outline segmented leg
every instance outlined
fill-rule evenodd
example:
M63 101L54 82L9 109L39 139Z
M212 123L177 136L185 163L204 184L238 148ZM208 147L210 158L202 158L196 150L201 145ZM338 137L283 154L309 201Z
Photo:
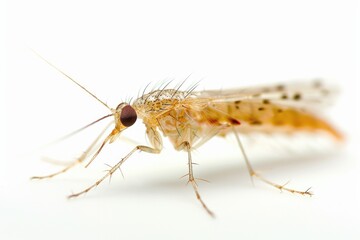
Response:
M76 166L84 161L90 152L94 147L101 137L109 127L110 125L109 123L99 135L91 144L83 153L83 154L72 163L61 170L57 172L48 175L42 176L34 176L30 178L32 179L40 179L51 178L58 175L66 172L70 169ZM98 151L97 154L93 156L93 160L97 155L99 151L100 151L102 147ZM105 144L103 142L102 146Z
M205 210L211 217L215 217L214 213L210 210L202 199L199 193L198 188L196 181L196 177L195 179L193 173L193 167L192 169L193 164L191 154L191 148L190 143L186 141L181 144L178 149L180 149L185 148L188 153L188 182L190 182L194 190L196 197L199 201Z
M130 152L108 171L106 175L105 175L97 181L92 185L82 191L79 192L74 194L69 195L68 198L72 198L77 197L86 193L97 186L103 181L107 178L112 176L113 173L118 169L120 169L121 165L134 153L137 151L142 151L150 153L156 154L160 153L161 150L159 149L153 148L146 146L141 145L137 146Z
M314 194L309 190L312 188L309 188L305 191L301 191L285 187L286 184L280 185L268 180L260 175L254 171L248 159L243 146L237 133L233 127L233 131L235 135L237 141L245 160L249 173L251 177L256 177L260 180L280 190L280 191L284 191L283 190L288 192L295 193L303 195L307 195L311 196Z

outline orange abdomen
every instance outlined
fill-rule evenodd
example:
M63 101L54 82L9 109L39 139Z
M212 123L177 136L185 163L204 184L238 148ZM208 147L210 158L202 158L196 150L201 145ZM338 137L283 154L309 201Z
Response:
M333 136L338 140L342 140L343 138L342 134L324 120L309 112L296 108L288 107L284 107L270 103L271 102L265 100L262 102L240 101L236 101L232 103L217 103L211 107L207 108L204 112L205 118L213 124L215 123L222 124L225 122L231 124L234 118L242 124L248 126L248 129L254 128L254 131L260 127L266 127L274 132L286 129L290 131L323 131L327 132Z

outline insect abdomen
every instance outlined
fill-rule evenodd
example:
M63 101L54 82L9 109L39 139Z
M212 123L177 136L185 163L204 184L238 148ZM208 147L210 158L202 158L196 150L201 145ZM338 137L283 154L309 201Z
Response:
M334 136L336 139L340 140L344 137L327 122L316 116L308 112L306 112L296 108L286 107L286 108L273 104L265 100L262 102L245 102L237 101L233 103L217 103L212 110L208 108L208 118L212 121L219 121L219 119L226 119L232 118L238 120L241 124L255 127L264 126L270 127L272 131L276 131L276 129L287 129L293 131L303 130L308 131L315 131L322 130L327 132Z

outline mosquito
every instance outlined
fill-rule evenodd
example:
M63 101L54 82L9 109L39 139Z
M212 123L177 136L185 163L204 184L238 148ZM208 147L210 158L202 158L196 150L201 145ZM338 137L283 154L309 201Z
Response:
M240 89L204 91L195 91L198 84L195 84L186 90L180 90L186 80L174 88L168 88L169 83L160 89L150 91L146 93L146 88L141 96L131 103L125 102L120 103L116 108L112 108L72 78L45 59L44 60L71 81L77 85L108 109L110 113L74 132L76 133L104 119L112 117L114 121L104 129L77 160L58 172L44 176L35 176L31 179L41 179L50 178L66 172L75 166L87 160L86 168L92 163L106 145L114 142L122 132L133 125L139 117L142 121L146 128L146 135L149 141L149 146L139 145L135 147L117 163L110 168L105 175L90 186L79 192L69 195L68 198L75 198L88 192L97 186L106 179L111 177L135 152L144 152L152 154L159 154L163 147L163 137L169 139L175 150L187 152L187 178L193 189L197 199L208 214L213 217L215 216L205 203L199 192L197 181L204 179L194 177L192 151L198 148L215 136L226 136L230 133L234 135L249 172L251 179L256 178L263 182L280 190L298 194L312 196L310 188L304 191L293 189L283 185L272 182L255 171L248 158L240 138L241 134L247 134L255 132L272 133L282 132L287 133L292 133L301 131L313 133L321 131L327 133L340 142L343 138L342 134L308 108L323 104L331 94L331 90L327 88L319 81L315 81L303 83L299 82L269 86L244 88ZM111 132L101 141L101 137L112 124L114 127ZM96 147L100 141L100 146L93 155L89 157L91 151Z

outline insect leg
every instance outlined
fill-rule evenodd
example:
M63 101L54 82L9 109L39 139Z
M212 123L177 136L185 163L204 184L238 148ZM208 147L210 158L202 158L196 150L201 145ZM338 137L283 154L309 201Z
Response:
M193 172L193 167L192 169L193 164L191 154L191 147L189 142L185 141L186 142L181 143L177 149L180 149L185 148L188 154L188 171L189 171L187 175L188 175L188 182L190 182L193 188L197 199L198 199L205 210L211 217L215 217L214 213L210 210L202 199L200 195L198 190L198 186L194 177Z
M309 188L305 191L301 191L285 187L285 186L287 183L283 185L280 185L268 180L260 175L256 172L253 169L248 159L243 146L237 133L234 128L234 127L232 128L239 146L244 157L249 173L251 177L255 177L264 182L274 187L279 189L280 191L284 191L283 190L288 192L295 193L303 195L307 195L311 196L312 194L312 192L308 191L311 189Z
M107 174L106 174L92 185L82 191L79 192L74 194L69 195L68 198L72 198L77 197L86 193L97 186L103 181L107 178L112 176L113 173L118 169L120 169L121 165L134 153L137 151L142 151L150 153L157 154L161 152L161 149L158 149L146 146L140 145L138 146L137 146L131 151L108 171Z
M30 178L32 179L41 179L50 178L66 172L70 169L81 163L85 160L89 153L94 147L101 137L109 127L112 124L108 124L104 129L98 136L91 144L83 153L83 154L72 163L67 166L61 170L57 172L48 175L42 176L34 176Z

